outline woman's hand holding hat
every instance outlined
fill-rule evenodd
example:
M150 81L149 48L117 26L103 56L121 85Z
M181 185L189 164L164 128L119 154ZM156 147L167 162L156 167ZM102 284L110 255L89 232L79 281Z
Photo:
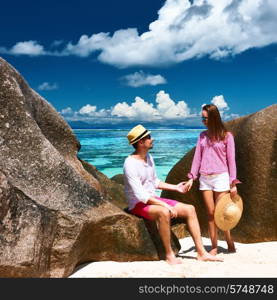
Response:
M230 194L231 198L234 198L237 194L237 189L236 185L233 185L230 189Z

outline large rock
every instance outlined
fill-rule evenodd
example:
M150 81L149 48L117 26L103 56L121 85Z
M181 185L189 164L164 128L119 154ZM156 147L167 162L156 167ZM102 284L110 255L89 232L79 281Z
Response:
M118 175L114 175L112 178L111 176L111 180L112 180L120 184L124 185L124 175L122 174L116 174Z
M253 114L230 121L226 123L228 130L232 131L235 137L237 170L237 177L243 182L237 185L239 193L242 197L244 206L243 214L241 219L237 226L232 230L232 235L236 241L245 243L271 241L277 240L277 192L276 194L277 183L277 105L275 104ZM203 236L208 236L206 210L200 193L198 189L199 184L196 180L191 191L184 195L165 191L161 196L177 199L183 202L195 205L200 223ZM170 183L176 183L187 179L186 175L189 172L195 149L193 149L186 155L172 168L165 180ZM219 238L224 238L221 232Z
M96 168L96 167L92 165L87 162L80 159L80 161L82 164L85 170L95 178L97 179L101 186L103 196L105 197L112 203L118 207L122 209L125 209L128 205L125 195L124 191L124 187L123 184L118 183L113 180L110 179Z
M80 147L79 143L71 129L51 105L27 85L18 72L0 57L0 215L0 277L65 277L71 274L75 267L79 264L90 261L109 260L123 261L144 260L159 260L157 249L143 221L126 213L121 209L109 202L100 183L93 175L86 171L76 155Z

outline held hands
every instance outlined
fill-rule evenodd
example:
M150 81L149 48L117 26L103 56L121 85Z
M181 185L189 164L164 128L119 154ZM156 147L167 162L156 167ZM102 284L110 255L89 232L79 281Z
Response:
M189 179L186 183L185 188L185 192L188 192L191 188L193 184L193 179Z
M185 193L186 192L185 185L186 187L186 182L180 182L180 183L176 185L176 191L180 192L181 193Z
M176 185L176 190L181 193L185 193L191 189L193 182L193 180L192 179L188 180L190 181L182 182Z

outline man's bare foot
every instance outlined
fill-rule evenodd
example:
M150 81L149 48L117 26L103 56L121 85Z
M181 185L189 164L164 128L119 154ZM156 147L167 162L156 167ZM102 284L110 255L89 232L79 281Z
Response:
M210 254L214 256L217 255L217 246L216 248L212 248L209 252Z
M204 261L218 261L222 262L223 260L223 259L211 254L207 252L202 255L198 255L197 257L197 260Z
M167 256L166 257L166 262L171 265L181 264L183 263L182 259L178 258L174 255L169 255Z

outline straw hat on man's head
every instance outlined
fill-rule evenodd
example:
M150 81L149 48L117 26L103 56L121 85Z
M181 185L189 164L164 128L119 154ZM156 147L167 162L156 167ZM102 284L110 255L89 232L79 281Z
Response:
M149 131L143 127L143 126L139 124L140 125L138 125L131 129L127 135L128 141L129 139L129 144L133 144L137 142L151 133L151 131Z
M230 230L235 227L238 223L242 215L243 207L243 203L241 197L237 194L235 197L231 198L230 193L228 193L219 198L216 205L214 214L215 222L218 228L224 231Z

